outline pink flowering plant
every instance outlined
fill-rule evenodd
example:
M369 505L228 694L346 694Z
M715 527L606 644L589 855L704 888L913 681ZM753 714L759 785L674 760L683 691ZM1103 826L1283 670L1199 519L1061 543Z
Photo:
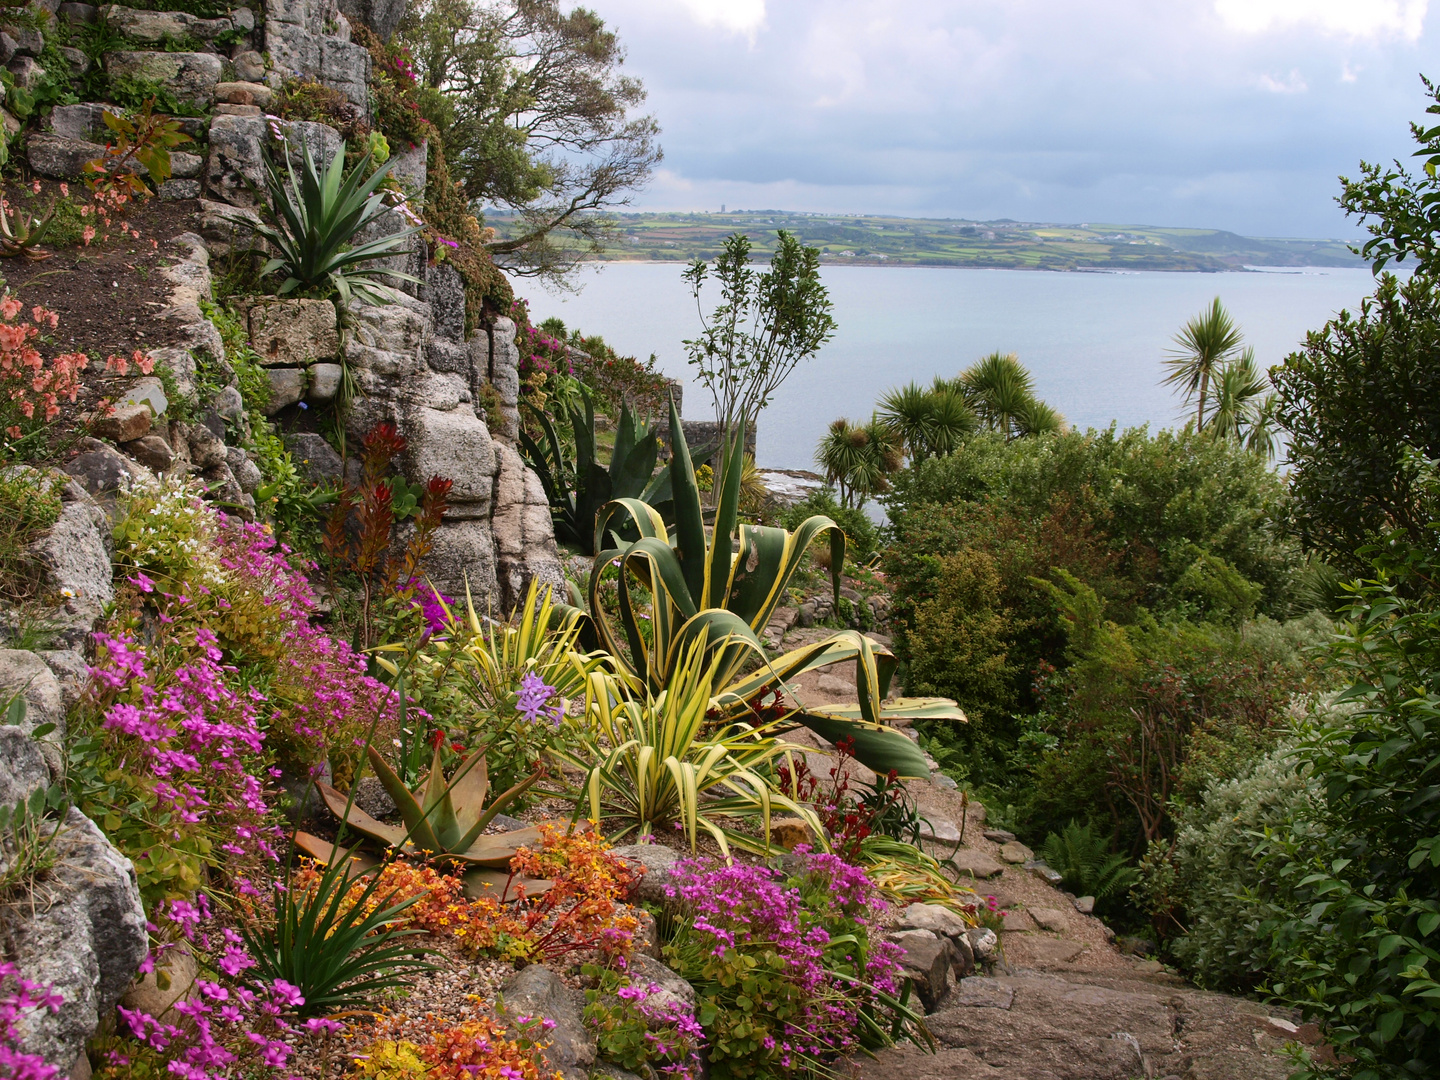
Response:
M0 433L0 461L22 457L43 438L51 423L59 417L63 403L74 403L81 387L80 374L90 363L85 353L63 353L49 360L44 359L36 347L45 334L56 329L59 320L56 314L36 305L27 312L21 302L7 292L0 300Z
M21 1028L27 1015L43 1012L57 1013L64 1000L52 988L24 979L15 963L0 962L0 1075L15 1080L57 1080L60 1074L57 1068L46 1063L41 1055L21 1051Z
M192 901L173 899L163 906L159 927L152 925L152 934L172 942L155 948L142 966L142 973L154 972L171 949L183 949L195 955L202 973L168 1010L159 1017L120 1006L116 1031L103 1050L104 1064L98 1075L106 1080L167 1076L190 1080L265 1080L292 1077L296 1041L310 1033L329 1034L329 1029L315 1025L345 1026L334 1020L297 1021L306 1003L302 992L289 982L259 978L256 963L239 934L218 919L207 896L201 892Z
M631 1071L650 1071L673 1080L693 1080L704 1075L700 1052L704 1043L704 1031L696 1017L694 1007L664 992L657 984L633 978L621 970L586 964L581 972L597 984L586 992L585 1024L595 1033L602 1058Z
M925 1038L919 1016L907 1007L896 946L876 939L888 906L861 870L829 854L816 853L797 846L789 875L765 866L720 865L703 859L678 863L670 891L685 912L681 928L664 952L671 966L694 985L699 996L698 1020L705 1032L710 1073L715 1079L819 1075L837 1057L855 1050L884 1046L904 1036Z

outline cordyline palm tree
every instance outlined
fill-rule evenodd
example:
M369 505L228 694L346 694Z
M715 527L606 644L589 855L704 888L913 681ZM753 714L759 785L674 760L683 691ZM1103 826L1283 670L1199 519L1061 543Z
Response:
M859 426L843 418L833 421L817 448L816 460L825 471L827 482L835 483L840 491L842 506L862 506L866 499L889 490L889 475L899 470L903 462L902 442L898 434L881 419L873 417L867 425Z
M1034 402L1032 378L1015 355L995 352L979 361L962 373L960 380L971 405L987 429L1002 433L1008 441L1021 434L1020 420Z
M923 461L930 456L946 456L957 448L964 437L977 429L978 421L961 388L947 380L937 377L931 388L926 389L914 382L887 392L880 400L879 419L898 440L913 462Z
M1239 356L1219 369L1215 383L1215 406L1210 419L1209 430L1214 437L1232 439L1267 458L1273 458L1275 450L1273 419L1274 399L1268 378L1256 365L1253 349L1247 347Z
M1187 401L1197 395L1196 431L1204 429L1206 404L1211 383L1242 343L1242 334L1217 297L1209 308L1187 322L1174 339L1178 347L1165 362L1169 372L1163 384L1181 386Z

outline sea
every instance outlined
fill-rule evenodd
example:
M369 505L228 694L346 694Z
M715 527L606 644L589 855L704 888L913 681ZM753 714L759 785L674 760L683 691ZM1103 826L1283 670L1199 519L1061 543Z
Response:
M1343 308L1354 312L1375 283L1369 270L1346 268L1262 268L1226 273L1130 272L1052 272L910 267L825 267L822 277L832 300L837 332L815 357L801 363L759 416L757 462L766 469L814 469L814 450L832 419L866 420L886 389L914 380L926 384L936 375L951 377L990 351L1014 352L1032 373L1038 394L1078 428L1149 425L1152 430L1183 423L1184 403L1162 383L1164 361L1179 328L1218 296L1235 319L1262 367L1277 364ZM585 267L572 294L554 294L535 288L528 295L534 322L558 315L569 328L600 335L616 350L645 359L654 353L659 370L686 383L683 410L689 420L714 416L709 392L693 378L683 342L701 331L700 313L677 263L613 262ZM708 309L716 300L701 294Z

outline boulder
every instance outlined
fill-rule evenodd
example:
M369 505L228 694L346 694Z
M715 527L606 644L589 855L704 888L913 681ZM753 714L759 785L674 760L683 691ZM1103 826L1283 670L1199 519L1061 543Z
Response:
M296 468L307 481L313 484L340 481L343 477L343 462L339 455L322 436L313 433L297 432L286 436L285 441Z
M813 838L810 828L803 818L790 816L771 819L771 839L789 852L798 845L811 842Z
M79 648L42 650L37 653L51 670L60 685L62 704L68 715L81 698L89 677L89 666Z
M637 900L665 906L671 900L666 891L672 883L671 870L681 857L673 850L661 844L631 844L612 849L612 853L632 865L637 865L645 871L636 888Z
M854 695L855 691L854 683L830 674L822 674L818 677L816 685L818 690L822 693L833 695Z
M263 190L264 178L262 147L268 135L266 122L256 109L254 115L215 115L209 130L209 149L206 170L206 184L211 195L237 207L252 207L255 201L252 186ZM201 206L207 215L201 229L209 236L244 229L248 220L226 209L206 203Z
M405 468L407 479L412 483L425 483L431 476L438 475L452 479L448 517L469 518L486 516L490 509L495 487L496 463L495 446L484 423L475 416L472 409L462 408L446 411L423 407L407 409L403 431L408 441Z
M387 818L397 813L397 806L379 779L374 776L364 776L355 784L355 805L368 814L377 819Z
M436 337L459 343L465 341L465 307L464 282L456 268L447 262L441 262L427 267L425 285L420 297L430 305L433 332Z
M244 417L245 405L243 398L238 388L234 386L226 386L215 393L211 398L209 404L210 410L227 423L237 423Z
M0 807L13 807L16 802L29 798L32 792L50 784L50 771L40 745L25 731L15 726L0 726Z
M498 441L494 444L497 466L491 515L496 555L496 570L502 610L522 602L532 580L557 590L556 595L564 597L566 586L553 533L553 526L547 498L538 477L523 461L513 447Z
M113 78L132 78L162 82L179 100L207 107L213 100L215 87L223 72L223 61L213 53L117 51L105 55L106 72Z
M96 497L112 494L123 487L148 477L148 473L114 449L95 440L82 444L84 452L63 466L65 472L74 477L89 494Z
M45 40L43 34L38 30L32 27L24 27L11 24L4 27L4 33L11 38L15 45L14 56L27 57L39 57L44 50Z
M29 137L26 147L26 158L31 168L37 173L48 178L66 180L80 178L87 162L105 157L105 145L57 135L38 132Z
M358 21L368 27L384 40L388 41L398 26L406 11L407 0L340 0L339 9L353 22Z
M519 349L515 342L515 327L512 320L502 317L495 319L487 340L486 336L477 334L472 344L485 345L488 355L477 359L475 371L488 371L490 381L500 397L502 438L512 442L518 437L519 425L518 401L519 389Z
M242 82L258 83L265 78L265 69L264 58L260 53L253 50L246 50L236 55L233 60L237 79Z
M315 360L333 359L339 355L340 347L335 308L329 300L297 299L256 303L249 310L248 321L251 344L265 366L304 366Z
M118 406L141 405L147 407L152 414L157 417L165 414L169 404L162 381L158 378L151 376L136 380L119 399Z
M308 148L313 161L320 167L328 165L343 146L343 141L338 131L329 125L307 121L285 121L280 125L291 165L297 172L303 167L304 151Z
M1086 947L1076 942L1052 938L1032 938L1025 941L1024 954L1031 962L1044 965L1053 964L1070 964L1085 952Z
M662 1008L692 1009L698 1004L698 995L690 983L666 965L640 952L630 959L628 969L632 986L655 986L647 1000Z
M98 21L99 14L98 7L83 3L72 2L68 1L59 5L57 11L58 16L74 26L93 24Z
M908 905L902 914L900 925L903 929L925 929L937 935L954 939L964 936L969 928L962 918L949 909L937 904L913 903Z
M969 848L961 848L949 859L959 871L976 879L990 879L1003 873L1003 866L988 855L978 850Z
M526 1015L550 1019L555 1025L548 1035L550 1042L545 1054L551 1066L561 1072L567 1080L586 1080L589 1066L595 1061L597 1044L583 1022L584 993L569 989L555 973L535 963L522 969L505 983L501 993L505 1013L510 1016Z
M997 961L1000 956L998 935L991 929L980 927L968 929L966 935L970 943L975 960L981 964L990 965Z
M264 369L270 381L271 399L263 410L267 416L273 415L285 408L301 401L305 394L306 378L304 370L299 368L289 368L272 367Z
M253 494L263 482L263 477L258 467L245 450L237 447L227 447L227 465L243 493Z
M984 837L989 840L998 844L1003 844L1015 841L1017 838L1014 833L1003 829L988 829L983 832Z
M948 844L958 844L962 839L958 828L953 821L921 808L923 818L920 829L921 837Z
M64 60L72 75L78 77L89 71L92 65L90 58L81 50L66 46L61 46L57 50Z
M13 76L16 87L33 92L47 79L47 71L34 58L25 56L17 56L8 63L7 67Z
M932 1012L953 986L952 955L950 944L927 930L916 929L895 934L891 939L904 953L899 959L905 978L910 980L926 1012Z
M93 433L96 437L111 440L118 443L127 443L140 438L149 432L151 426L153 414L149 405L144 403L122 403L114 408L110 415L102 417L93 424Z
M307 401L316 405L326 404L334 400L339 392L343 377L342 365L330 363L315 363L309 369L309 387L307 393Z
M452 596L464 596L467 583L478 605L497 595L498 587L496 575L494 541L489 522L485 519L445 521L435 533L432 550L427 560L427 576L438 590Z
M31 1009L18 1018L18 1050L38 1054L65 1073L73 1067L102 1019L113 1009L149 950L145 916L131 863L111 845L97 827L76 809L70 809L56 842L57 863L45 883L45 904L11 904L0 910L0 917L12 957L24 978L52 987L63 1001L57 1013Z
M169 39L195 38L204 41L212 41L235 28L231 18L203 18L181 11L153 11L106 4L99 12L111 28L134 41L146 44L159 44Z
M183 180L193 180L199 177L204 167L205 162L199 155L180 151L171 151L171 174L172 178Z
M1047 907L1031 907L1027 909L1038 926L1042 929L1054 932L1062 932L1066 926L1066 921L1062 912L1058 909Z
M1007 932L1028 932L1035 928L1034 922L1026 911L1018 909L1012 909L1002 912L1002 929Z
M199 973L196 957L182 943L181 947L168 950L157 963L156 969L135 980L120 999L120 1006L171 1023L175 1022L176 1016L166 1016L174 1004L188 996ZM159 988L158 974L163 971L168 978L168 988L163 990Z
M1017 841L1012 840L1003 844L1000 849L1000 857L1006 862L1012 864L1023 864L1033 859L1034 855L1032 850Z
M202 471L217 467L226 463L226 447L222 439L202 423L191 424L187 436L187 442L192 463Z
M1095 908L1096 898L1093 896L1084 896L1078 898L1074 901L1074 905L1077 911L1084 915L1092 915Z
M89 500L63 503L58 521L46 534L32 543L30 552L43 569L46 587L63 598L65 612L83 637L113 598L112 569L106 542L108 528L104 513Z
M360 45L323 36L319 41L319 79L325 85L340 92L353 104L362 108L368 108L368 86L371 60L369 51Z

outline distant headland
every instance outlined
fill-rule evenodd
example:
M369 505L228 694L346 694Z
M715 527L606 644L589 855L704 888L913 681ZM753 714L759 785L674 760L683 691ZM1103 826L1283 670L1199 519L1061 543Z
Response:
M1027 269L1059 271L1232 271L1254 266L1364 267L1365 263L1340 240L1247 237L1223 230L1087 223L1072 225L997 220L985 221L821 214L764 210L709 213L633 213L617 215L620 238L598 258L602 261L687 261L717 256L723 237L739 230L750 235L758 258L768 258L778 229L794 231L806 245L818 247L826 264ZM503 237L522 224L510 215L487 212L486 221Z

